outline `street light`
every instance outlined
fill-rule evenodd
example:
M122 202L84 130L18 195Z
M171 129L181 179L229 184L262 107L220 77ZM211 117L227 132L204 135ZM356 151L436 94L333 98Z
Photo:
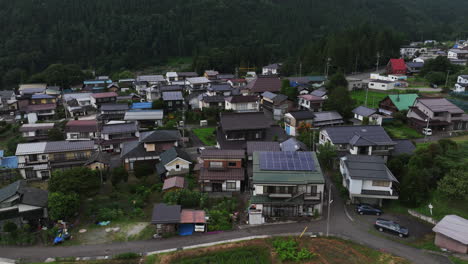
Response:
M424 138L424 142L427 142L427 137L429 125L430 118L429 117L424 121L427 121L426 130L425 128L424 135L425 135Z

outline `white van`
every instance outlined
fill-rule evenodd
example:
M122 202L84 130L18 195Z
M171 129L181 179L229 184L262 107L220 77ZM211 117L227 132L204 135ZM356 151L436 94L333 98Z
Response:
M428 128L423 128L422 132L423 134L428 136L432 135L432 129Z

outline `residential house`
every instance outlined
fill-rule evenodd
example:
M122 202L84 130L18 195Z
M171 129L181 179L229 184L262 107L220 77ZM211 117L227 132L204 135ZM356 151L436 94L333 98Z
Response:
M315 88L319 88L324 86L326 81L327 81L327 77L325 76L309 76L309 83Z
M214 70L206 70L204 73L204 77L208 79L209 80L216 80L218 75L219 75L219 72Z
M382 90L384 91L391 90L395 88L395 82L391 81L379 80L375 80L375 79L369 81L368 86L369 89L378 90Z
M468 130L468 115L463 110L456 106L445 98L417 98L412 106L409 110L407 116L409 120L409 124L416 129L421 130L427 126L433 130L445 131L460 130Z
M247 81L245 79L241 79L237 78L235 79L231 79L226 82L231 85L234 88L242 88L246 86L247 85Z
M314 152L300 152L278 151L276 152L254 152L253 157L253 192L250 200L249 215L249 224L264 224L264 217L282 217L313 216L322 212L325 181L320 165Z
M382 124L384 117L375 109L370 108L363 106L358 106L358 107L352 110L352 111L354 115L354 119L358 121L361 125L366 117L368 120L368 124L382 125Z
M104 171L109 171L110 167L111 160L111 156L108 152L97 151L92 154L90 158L88 158L84 164L84 166L90 168L88 169L99 171L99 170Z
M319 127L326 126L340 125L344 123L343 119L340 114L335 111L318 112L302 111L293 111L288 113L284 117L284 122L286 134L291 136L295 136L299 135L299 130L302 128L315 128Z
M464 254L468 254L468 220L459 216L455 215L446 215L441 221L437 223L435 227L432 230L436 233L434 243L437 246L443 249L448 251L453 252Z
M198 74L195 72L177 72L177 75L178 77L176 81L185 81L189 78L193 78L198 77Z
M137 122L140 127L145 127L143 128L150 127L161 126L162 124L163 116L164 118L163 110L158 109L154 109L152 110L132 110L126 111L124 117L124 121L131 122Z
M415 57L416 54L419 53L420 48L422 47L418 46L415 46L408 45L400 47L400 53L401 57L406 58L411 58Z
M199 97L199 107L202 111L204 107L205 108L213 108L224 109L225 105L225 99L226 97L221 95L209 96L208 96L205 94L201 94Z
M21 133L22 137L28 141L36 141L47 140L49 136L49 131L53 128L55 124L53 123L37 123L33 124L25 124L21 126L19 130Z
M274 121L275 120L281 120L284 116L285 113L292 109L293 105L293 102L289 100L287 96L282 94L277 94L270 92L263 92L261 95L261 101L260 99L262 109L268 111L273 114Z
M64 106L71 117L81 116L85 116L92 113L95 109L92 105L91 102L91 93L68 93L63 95L64 102L63 100L63 102Z
M108 152L112 152L121 153L121 144L127 141L131 141L137 139L139 136L139 130L137 122L130 122L128 123L123 123L107 124L103 125L100 134L101 142L100 142L102 150Z
M230 96L232 92L233 88L229 84L225 83L227 84L211 84L207 89L207 95L212 96L217 96L215 95L222 96Z
M223 82L227 82L227 81L235 78L235 75L234 74L226 73L220 73L217 75L217 79Z
M103 104L115 103L117 99L117 93L113 92L105 92L101 93L92 93L90 99L91 105L97 109Z
M107 91L112 92L116 92L116 93L120 91L120 87L118 83L112 82L114 83L112 83L108 85L107 85L106 89L107 87Z
M95 93L101 93L105 91L108 85L112 84L114 82L107 76L98 76L96 79L92 80L87 80L83 82L83 86L82 90L85 91Z
M407 69L407 73L411 75L413 75L419 73L424 65L424 62L408 62L406 63Z
M337 150L341 155L349 153L355 155L370 155L383 156L386 161L391 154L396 144L389 136L383 127L375 125L363 125L359 126L340 126L328 127L321 129L319 139L319 144L322 145L326 144L327 142L335 146Z
M204 77L195 77L191 78L187 78L186 80L189 86L190 86L189 93L205 92L208 87L210 82L210 81L208 78Z
M15 101L16 103L16 96L14 91L12 90L0 90L0 110L10 110L13 108L9 106L12 105Z
M206 218L204 210L181 209L181 205L170 205L159 203L160 204L155 204L153 209L151 223L156 225L156 232L159 236L167 233L172 234L178 232L178 234L183 236L187 235L191 235L195 232L204 232L207 230L206 225Z
M139 82L145 82L149 85L156 85L163 84L167 81L166 80L163 75L139 75L141 76L137 76L136 81Z
M187 182L184 177L180 176L175 176L165 179L164 181L162 189L163 192L167 192L187 188L188 184L188 180Z
M379 102L379 111L383 112L387 114L391 115L396 112L403 111L407 111L414 103L418 96L417 94L397 94L395 95L389 95Z
M118 84L122 91L126 91L133 87L133 85L136 80L137 79L131 78L127 78L125 79L120 79L118 80Z
M343 177L342 182L343 186L348 190L350 199L352 203L365 203L382 205L382 200L387 199L398 200L398 193L395 189L395 185L399 182L387 167L384 160L380 157L376 156L360 155L350 155L348 154L340 159L340 171Z
M18 88L18 93L19 95L34 94L44 94L47 88L47 84L41 83L33 83L29 84L20 84Z
M162 97L164 104L164 110L169 112L174 111L182 110L184 107L185 103L182 92L178 91L173 91L175 92L164 92L162 93Z
M346 78L346 79L348 83L348 90L351 91L359 90L367 88L367 82L359 78L347 77Z
M468 59L468 50L464 49L450 49L447 54L447 58L449 59L460 60L464 60Z
M261 94L265 92L277 93L280 92L281 88L281 82L280 78L276 77L266 76L258 76L257 78L249 82L246 87L249 90L251 94Z
M181 148L173 147L163 152L160 156L160 162L156 166L156 170L161 179L164 179L180 175L185 175L189 174L190 170L190 165L192 164L190 156Z
M319 97L325 100L326 99L328 99L328 93L326 89L324 88L320 88L315 90L311 92L310 91L310 95L314 96Z
M454 92L464 92L466 91L466 87L468 87L468 75L461 75L457 77L457 84L456 82Z
M323 105L325 101L323 98L312 95L308 94L310 95L300 95L298 96L298 100L299 108L303 110L307 110L313 112L318 112L322 111Z
M253 159L253 154L254 152L263 151L281 151L280 144L279 142L275 141L248 141L246 145L247 147L247 158L250 163ZM252 166L248 166L249 169Z
M202 151L200 158L202 166L201 166L198 179L202 191L207 192L237 192L241 191L241 185L245 179L245 170L242 163L245 158L245 150L208 149Z
M22 180L18 180L0 189L0 208L3 208L0 212L0 223L3 227L6 222L12 222L19 226L26 224L34 228L43 225L48 217L47 207L48 203L48 192L38 188L28 187L26 181Z
M98 138L98 131L99 129L97 120L69 120L65 126L66 140L93 140Z
M129 141L122 143L122 150L120 156L124 163L125 168L130 171L133 171L135 167L139 163L147 163L154 165L155 162L160 160L160 155L167 150L173 147L177 147L181 138L180 132L177 130L153 130L155 131L141 132L137 140Z
M128 103L135 102L141 102L142 100L141 96L135 93L131 93L128 95L117 96L117 102L124 102Z
M125 112L129 110L129 108L128 104L102 104L100 108L100 114L99 119L104 121L115 120L123 120L125 115Z
M307 151L309 148L302 142L298 140L294 137L292 137L287 140L281 143L280 144L281 151Z
M275 63L263 67L262 70L262 75L279 75L280 73L280 69L282 65L281 63Z
M388 74L398 74L405 75L407 71L406 65L404 59L390 59L389 63L387 65L387 69L386 67L387 73Z
M56 113L57 104L57 100L54 96L43 94L26 94L28 95L23 95L17 98L19 110L29 115L34 115L36 120L48 120L53 118Z
M226 97L224 98L225 102L225 109L228 110L232 110L235 112L255 112L259 111L259 105L258 100L259 100L257 96L249 96L235 95L233 96Z
M169 84L174 81L178 81L178 76L177 72L166 72L166 80L168 84L169 82Z
M59 169L64 169L83 166L83 165L92 154L96 148L94 141L89 140L85 141L57 141L28 143L21 143L17 145L16 154L18 158L18 166L21 176L26 179L47 179L50 177L52 170Z
M133 84L138 95L143 95L148 88L149 85L148 82L144 81L135 81Z

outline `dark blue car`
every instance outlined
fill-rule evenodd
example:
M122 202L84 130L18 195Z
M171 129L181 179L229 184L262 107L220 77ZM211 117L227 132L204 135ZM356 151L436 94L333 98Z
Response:
M383 214L383 211L370 205L366 204L360 204L356 206L356 210L358 214L362 215L367 214L375 215L379 216L379 215Z

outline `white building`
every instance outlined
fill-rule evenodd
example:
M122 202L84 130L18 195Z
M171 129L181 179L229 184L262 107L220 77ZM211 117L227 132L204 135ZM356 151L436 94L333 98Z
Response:
M227 97L225 99L225 109L228 110L232 110L236 112L255 112L259 111L259 100L257 96L247 96L235 95L237 96L233 96Z
M280 63L275 63L263 67L262 70L262 75L278 75L280 73L280 69L282 64Z
M370 80L368 86L369 89L380 90L391 90L395 88L395 83L391 81L377 80Z
M456 82L454 91L457 92L465 92L468 85L468 75L459 75L457 79L457 84Z
M344 187L348 188L350 200L354 203L366 203L382 205L382 199L398 199L398 194L394 189L394 184L399 182L387 167L383 159L377 156L355 155L346 155L340 159L340 171L343 177L342 182Z

